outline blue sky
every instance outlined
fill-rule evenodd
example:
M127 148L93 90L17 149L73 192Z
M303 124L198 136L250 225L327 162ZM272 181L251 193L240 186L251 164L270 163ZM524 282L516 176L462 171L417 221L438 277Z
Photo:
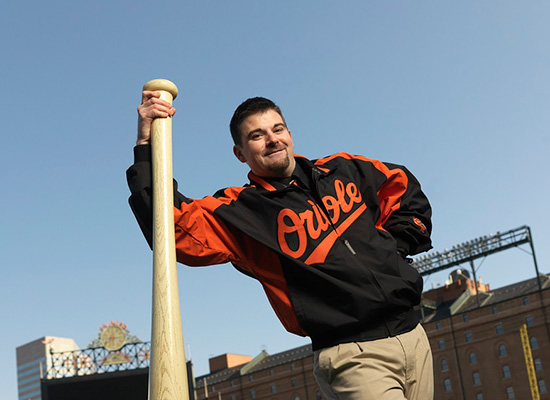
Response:
M111 319L125 321L131 332L144 340L150 339L151 255L128 207L125 169L131 164L140 91L146 80L161 77L173 80L179 87L174 124L174 170L182 191L190 197L203 197L222 187L245 184L247 169L232 156L228 122L234 109L243 99L258 95L270 97L281 106L294 137L297 153L313 158L343 151L406 165L417 175L434 208L434 248L439 250L479 236L527 225L532 228L539 265L542 272L550 272L547 159L550 146L550 44L550 3L542 1L456 2L426 1L249 1L157 2L139 1L43 1L9 2L0 6L0 51L3 91L0 102L4 150L0 162L2 172L0 316L4 327L0 334L0 399L16 399L15 348L44 335L71 337L83 348L96 337L100 324ZM308 342L284 332L264 297L260 285L226 265L206 268L178 268L185 340L198 375L208 372L207 358L227 352L256 356L263 348L273 354ZM477 271L483 282L498 287L534 276L532 256L515 248L486 259ZM443 283L448 272L427 277L426 288Z

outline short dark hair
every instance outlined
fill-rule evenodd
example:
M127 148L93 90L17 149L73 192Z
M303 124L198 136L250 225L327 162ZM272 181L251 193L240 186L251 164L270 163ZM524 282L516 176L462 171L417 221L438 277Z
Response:
M246 100L237 107L230 122L230 132L235 145L242 146L241 133L239 129L240 124L248 117L253 114L265 112L271 109L277 112L281 117L286 126L286 122L280 108L271 100L261 97L254 97Z

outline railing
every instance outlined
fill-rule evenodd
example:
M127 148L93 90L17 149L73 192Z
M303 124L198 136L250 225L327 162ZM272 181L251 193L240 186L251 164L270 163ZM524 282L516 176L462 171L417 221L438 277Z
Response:
M487 235L455 246L450 250L445 249L443 252L436 251L414 258L412 265L419 271L421 275L426 275L471 261L488 255L497 252L529 242L531 240L528 226L524 226L506 232Z
M120 349L115 351L110 351L102 347L62 352L52 352L50 355L50 362L43 377L45 379L57 379L78 376L120 371L131 370L149 367L150 351L150 342L141 342L137 343L127 344Z

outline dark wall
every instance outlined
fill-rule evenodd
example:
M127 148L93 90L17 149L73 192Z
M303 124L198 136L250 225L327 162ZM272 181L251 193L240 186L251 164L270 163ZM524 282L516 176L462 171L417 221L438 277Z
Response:
M98 399L105 400L147 400L148 393L148 368L141 371L132 371L116 373L103 374L99 374L87 377L79 377L42 381L42 400L94 400Z

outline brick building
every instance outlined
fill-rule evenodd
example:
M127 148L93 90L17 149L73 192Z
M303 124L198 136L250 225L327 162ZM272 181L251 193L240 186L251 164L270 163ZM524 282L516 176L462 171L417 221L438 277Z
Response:
M550 331L548 321L550 298L550 277L540 274L540 288L536 278L493 290L479 282L475 285L465 270L457 270L451 274L448 283L444 286L424 293L422 306L418 311L431 343L434 358L435 400L478 400L531 399L531 394L519 329L523 323L527 325L538 387L541 400L550 399ZM313 378L313 353L308 345L272 355L263 352L253 359L232 363L234 356L229 354L218 357L209 374L196 378L196 400L211 399L238 400L266 399L273 400L313 400L324 399Z
M467 399L483 400L520 399L532 399L519 329L523 324L527 325L535 371L541 399L550 399L550 333L548 321L550 298L550 277L540 274L540 282L535 278L490 291L488 286L477 282L477 286L465 275L455 273L445 286L425 293L422 307L423 325L429 337L434 359L435 387L435 399L442 400Z
M313 353L310 345L306 345L269 356L265 350L245 364L236 365L233 361L236 357L244 357L227 354L210 360L210 374L195 378L195 398L199 400L206 399L242 400L246 399L295 400L319 400L324 399L313 377ZM221 365L220 360L224 360L225 368Z

